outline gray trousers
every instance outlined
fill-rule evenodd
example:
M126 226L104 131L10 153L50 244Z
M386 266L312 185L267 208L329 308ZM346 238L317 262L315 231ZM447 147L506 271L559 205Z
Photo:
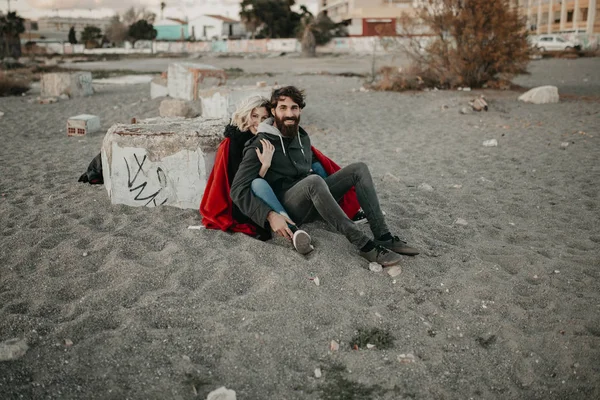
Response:
M349 165L324 179L316 174L308 176L299 182L286 192L281 200L283 205L295 223L300 225L320 217L331 225L357 247L362 248L370 240L353 221L348 218L337 202L348 192L354 185L359 203L366 215L373 235L376 239L389 232L383 216L370 172L366 164L360 162Z

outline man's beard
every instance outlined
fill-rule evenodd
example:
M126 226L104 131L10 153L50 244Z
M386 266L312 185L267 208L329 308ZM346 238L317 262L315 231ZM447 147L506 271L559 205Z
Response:
M298 133L300 117L286 117L281 120L275 115L275 124L276 126L284 137L295 137ZM284 121L291 120L295 122L293 125L286 125Z

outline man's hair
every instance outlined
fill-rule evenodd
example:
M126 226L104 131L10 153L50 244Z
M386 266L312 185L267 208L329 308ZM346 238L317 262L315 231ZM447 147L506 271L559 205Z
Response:
M250 119L252 112L255 108L265 107L270 115L270 104L268 99L262 96L255 95L241 101L236 110L233 114L231 120L230 124L234 126L238 127L239 130L243 132L248 130L250 126Z
M271 108L274 109L276 108L279 100L284 96L289 97L302 109L305 107L305 98L304 91L299 89L294 86L286 86L278 89L273 90L271 97Z

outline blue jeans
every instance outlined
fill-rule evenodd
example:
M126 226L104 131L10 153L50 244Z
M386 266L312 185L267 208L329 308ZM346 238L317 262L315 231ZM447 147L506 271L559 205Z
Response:
M313 163L312 163L311 167L314 173L320 176L325 179L328 176L324 168L320 162L315 162Z
M254 194L262 200L276 212L290 219L290 217L281 203L278 199L270 186L267 181L261 178L257 178L252 181L251 185L251 189Z

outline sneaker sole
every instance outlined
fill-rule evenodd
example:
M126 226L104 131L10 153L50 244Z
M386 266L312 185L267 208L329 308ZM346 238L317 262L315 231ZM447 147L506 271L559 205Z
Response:
M367 219L365 218L364 218L354 221L353 222L358 225L367 223Z
M315 249L311 244L311 238L309 234L301 230L299 230L294 233L293 238L293 243L294 247L299 254L305 255L309 253Z

